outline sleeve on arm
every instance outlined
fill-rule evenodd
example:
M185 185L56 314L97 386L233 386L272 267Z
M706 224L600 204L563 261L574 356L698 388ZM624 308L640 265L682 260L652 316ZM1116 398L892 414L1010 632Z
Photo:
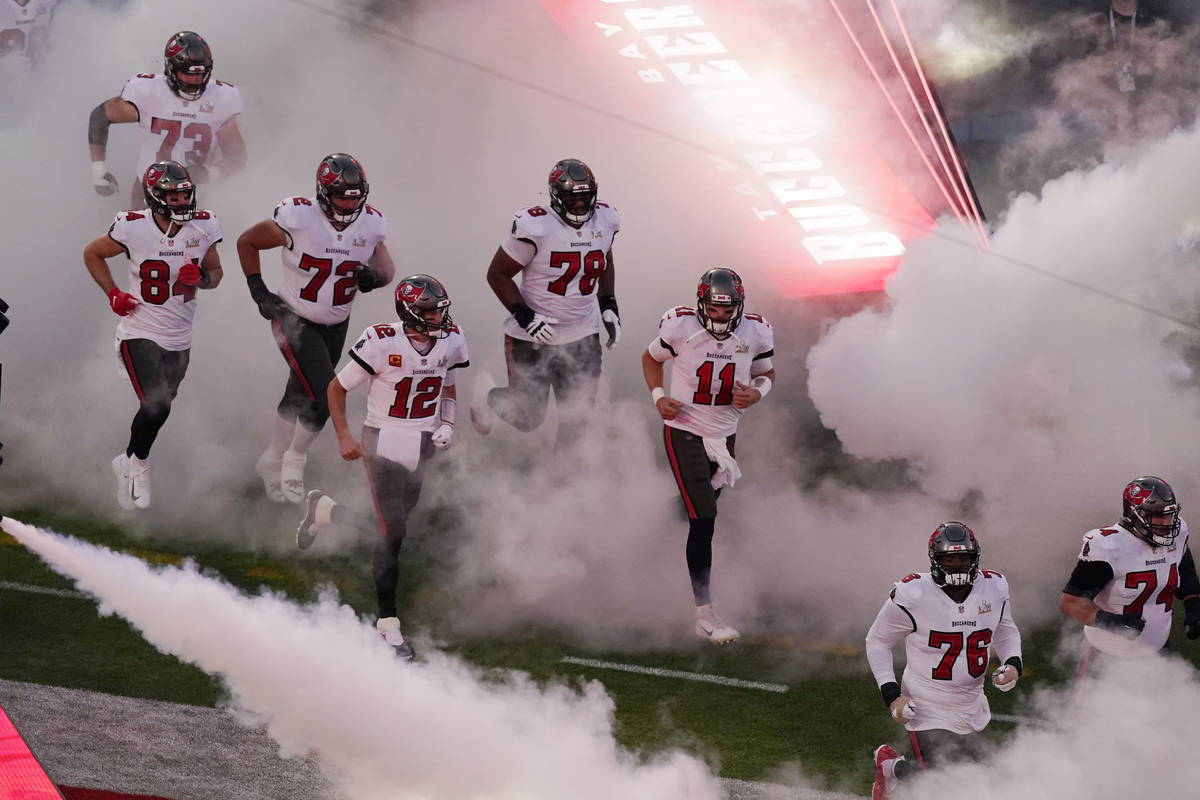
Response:
M1006 663L1015 658L1019 663L1021 656L1021 637L1012 614L1011 601L1006 599L1001 609L1000 618L993 643L994 652L1001 663Z
M893 660L892 650L895 645L915 629L914 621L907 610L889 598L881 608L866 637L866 655L873 675L878 686L896 681Z
M527 265L532 261L537 249L535 244L528 239L520 238L516 238L515 232L513 236L507 237L501 244L501 249L515 261L520 264Z
M1079 560L1076 565L1063 591L1064 593L1090 599L1095 597L1113 578L1113 571L1111 565L1104 561L1087 561Z
M1180 582L1175 597L1184 598L1200 595L1200 579L1197 575L1196 567L1189 547L1185 552L1181 560L1179 568Z

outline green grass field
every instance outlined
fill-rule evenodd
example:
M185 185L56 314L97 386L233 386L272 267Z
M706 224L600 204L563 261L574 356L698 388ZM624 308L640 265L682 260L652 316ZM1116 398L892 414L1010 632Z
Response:
M616 701L617 733L623 746L647 755L668 747L680 747L705 758L725 777L768 781L795 765L838 791L870 794L870 753L879 742L902 740L902 732L888 720L860 652L849 646L838 652L796 654L788 642L743 641L732 647L632 653L594 651L542 631L495 638L446 642L445 649L482 668L523 670L539 681L600 679ZM6 534L0 534L0 588L4 647L0 647L0 678L99 691L118 695L212 706L222 699L222 686L203 672L155 650L120 618L98 616L93 601L67 594L37 593L13 587L20 585L67 591L72 587ZM211 548L197 550L185 539L131 539L116 523L29 508L11 512L14 518L136 555L155 563L180 563L186 556L249 593L267 587L301 601L312 599L320 586L334 584L345 601L362 613L373 609L365 552L330 558L297 559ZM787 684L788 692L778 693L586 667L561 662L566 656L717 675L749 681ZM422 591L420 570L431 562L417 544L407 553L405 582L415 594ZM1054 631L1025 631L1026 653L1052 652ZM989 692L994 713L1020 713L1021 691L1005 695ZM1038 682L1060 683L1069 677L1035 661L1027 666ZM998 721L989 728L991 736L1004 737L1013 724Z

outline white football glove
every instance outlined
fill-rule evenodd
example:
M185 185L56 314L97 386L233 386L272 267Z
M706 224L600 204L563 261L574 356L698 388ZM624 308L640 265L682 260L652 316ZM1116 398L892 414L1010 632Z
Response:
M904 724L914 719L918 712L916 707L908 697L902 695L890 704L890 709L891 715L897 723Z
M432 442L435 447L442 450L447 449L452 443L454 431L453 426L447 423L443 423L432 433Z
M554 331L551 323L557 323L557 319L543 315L539 313L535 313L534 318L525 329L534 342L540 345L548 344L552 344L554 339Z
M1012 690L1016 685L1019 678L1019 674L1015 666L1010 664L1006 664L997 668L992 674L992 682L995 687L1001 691L1007 692Z
M610 309L602 312L601 318L608 334L608 340L606 344L606 348L611 349L618 343L621 336L621 325L619 315L614 311Z
M109 171L105 161L92 161L91 166L94 190L101 196L109 196L116 192L118 188L118 183L116 179Z

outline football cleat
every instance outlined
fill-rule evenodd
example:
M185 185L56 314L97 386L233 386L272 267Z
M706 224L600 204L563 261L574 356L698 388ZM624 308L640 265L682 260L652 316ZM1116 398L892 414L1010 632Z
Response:
M488 403L488 396L490 392L497 384L489 372L481 370L474 382L472 401L469 410L469 415L473 426L477 432L483 435L489 434L496 422L496 415Z
M890 761L904 760L893 747L885 744L878 747L874 752L875 776L872 788L872 800L890 800L890 782L894 779L889 779L885 771L885 765Z
M387 617L377 619L377 629L386 643L393 648L396 657L406 660L413 660L414 652L405 640L400 629L400 623L398 617Z
M723 645L735 641L739 636L739 632L726 624L718 617L711 604L696 607L696 617L695 628L697 636L716 645Z
M307 458L306 454L296 454L290 450L285 452L282 459L280 476L281 482L280 486L282 494L287 502L300 503L305 500L304 474Z
M271 502L282 503L288 502L281 489L281 476L282 460L274 457L269 451L263 453L256 462L255 470L263 482L265 493Z
M305 503L307 511L297 530L296 540L298 548L302 550L308 549L315 539L320 529L317 520L317 510L320 500L326 496L321 490L313 490L308 493Z
M138 509L147 509L151 503L150 472L150 467L149 463L136 458L129 461L129 471L131 483L131 491L133 503Z
M128 456L123 453L112 459L112 467L117 479L117 499L121 509L130 510L135 508L132 490L132 485L130 471L130 461Z

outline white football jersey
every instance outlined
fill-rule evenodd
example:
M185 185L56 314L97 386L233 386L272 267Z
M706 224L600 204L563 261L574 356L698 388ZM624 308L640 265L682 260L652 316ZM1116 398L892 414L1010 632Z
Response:
M535 311L556 320L553 324L556 344L565 344L597 333L600 329L600 315L596 294L600 276L608 268L607 255L620 228L617 209L598 201L592 217L578 230L567 224L554 212L541 206L524 209L515 214L509 234L500 245L506 252L525 267L520 274L520 289L526 304ZM505 333L514 338L531 341L529 334L510 316L505 320ZM536 249L531 257L527 256L529 243Z
M336 230L314 198L292 197L282 201L274 210L274 220L289 236L288 245L282 249L283 275L277 293L297 315L310 321L324 325L340 323L349 317L352 303L358 291L355 274L360 266L367 264L377 246L386 236L388 224L383 214L372 206L366 205L355 221L341 231Z
M43 51L48 37L48 29L55 8L60 0L31 0L23 7L12 0L0 0L0 58L12 57L36 58L39 53Z
M684 403L676 418L664 424L705 437L726 437L735 433L741 411L731 404L736 383L750 384L752 375L766 373L766 369L755 370L755 362L773 357L773 330L769 322L758 314L745 314L730 336L719 341L703 327L694 308L680 306L667 311L660 320L658 336L648 345L651 355L661 361L672 360L668 395Z
M1007 579L997 571L981 570L964 602L955 602L925 573L910 574L897 583L889 599L885 602L866 636L867 657L878 686L895 681L892 654L894 643L904 639L907 661L901 682L901 692L911 700L918 713L905 727L909 730L945 729L961 734L981 731L990 720L990 709L982 688L993 646L1000 662L1021 654L1020 635L1012 616Z
M239 91L234 85L212 78L198 100L192 101L184 100L172 91L162 74L137 74L127 80L120 97L137 107L139 114L138 125L145 134L138 158L137 176L139 180L149 165L161 160L174 160L186 166L210 163L214 150L218 148L217 131L244 109Z
M1145 628L1136 639L1128 640L1114 633L1091 626L1085 626L1084 634L1090 644L1100 651L1115 655L1124 655L1157 651L1165 645L1170 632L1175 592L1179 583L1179 563L1187 550L1188 526L1181 519L1179 535L1170 547L1155 547L1118 524L1105 528L1091 530L1085 534L1079 560L1107 562L1112 568L1114 577L1093 600L1103 610L1117 614L1129 613L1140 610L1146 622Z
M197 289L178 282L179 269L188 262L202 262L209 249L222 240L219 222L209 211L197 210L193 219L185 224L175 236L169 237L159 229L150 210L119 212L107 235L124 248L129 264L126 290L140 301L130 314L121 318L117 328L117 339L149 339L168 351L184 350L190 347Z
M433 431L441 424L439 410L443 387L456 383L454 370L470 366L466 340L460 329L455 326L447 337L435 340L429 353L422 354L413 345L399 321L368 326L348 352L351 360L338 372L338 381L349 391L370 379L365 425L378 428L401 427L422 431Z

